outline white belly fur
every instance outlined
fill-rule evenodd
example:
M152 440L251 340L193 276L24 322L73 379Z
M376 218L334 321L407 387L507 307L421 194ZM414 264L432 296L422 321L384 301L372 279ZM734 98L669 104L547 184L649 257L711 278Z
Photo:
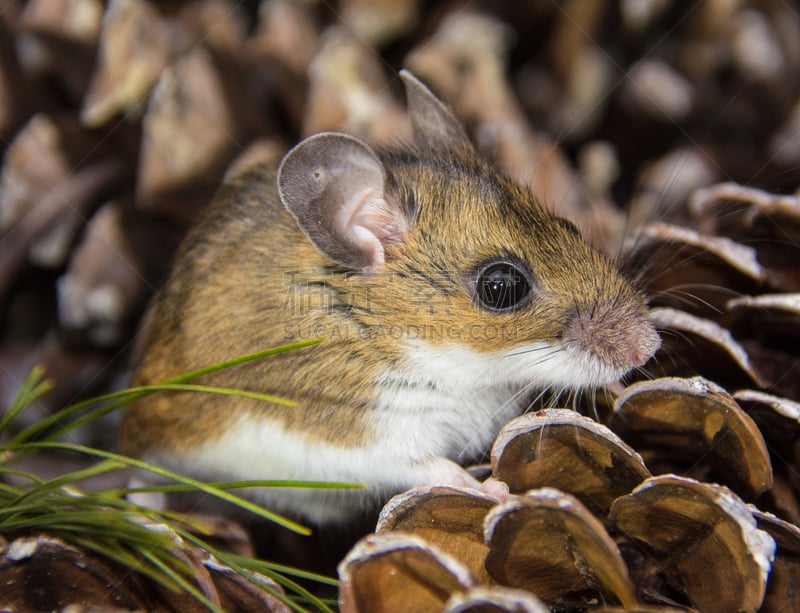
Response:
M529 397L521 392L537 377L531 370L531 355L517 354L508 357L490 356L457 345L431 351L430 347L412 346L408 354L408 368L384 374L381 394L373 413L375 417L373 441L361 447L353 448L309 440L300 434L285 431L280 425L267 420L241 419L214 441L178 456L167 451L147 459L191 475L210 480L279 479L352 482L367 484L367 490L322 490L283 488L263 488L250 490L244 495L273 510L303 516L317 523L342 520L392 493L415 486L435 482L442 472L432 469L434 459L445 457L458 461L472 458L487 450L502 425L525 409Z

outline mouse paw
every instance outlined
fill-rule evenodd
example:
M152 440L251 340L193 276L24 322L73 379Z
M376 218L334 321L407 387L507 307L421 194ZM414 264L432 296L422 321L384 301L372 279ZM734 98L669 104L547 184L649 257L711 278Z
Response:
M477 489L482 493L494 499L499 503L503 503L507 501L510 495L509 487L505 482L498 480L493 477L490 477L480 484Z
M437 458L426 463L425 485L445 485L473 489L496 500L500 503L505 502L509 496L509 490L507 484L492 477L483 482L477 480L458 464L446 458Z

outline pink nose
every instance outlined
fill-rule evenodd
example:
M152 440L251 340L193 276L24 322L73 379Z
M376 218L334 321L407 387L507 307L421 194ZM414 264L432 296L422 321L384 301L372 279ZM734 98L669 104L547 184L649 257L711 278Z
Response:
M629 348L628 357L633 366L640 367L647 363L661 345L661 340L659 336L648 322L640 322L631 333L631 343Z
M642 366L649 360L651 356L642 351L638 348L632 348L629 354L629 359L630 363L638 367Z
M570 341L577 347L618 368L625 370L643 366L654 354L661 344L661 340L650 321L640 313L616 309L608 305L594 308L589 316L579 314L570 327Z

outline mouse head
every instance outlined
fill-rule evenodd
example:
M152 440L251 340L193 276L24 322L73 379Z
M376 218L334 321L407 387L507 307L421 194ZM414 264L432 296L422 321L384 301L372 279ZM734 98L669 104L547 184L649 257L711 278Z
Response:
M449 110L418 79L403 71L410 116L416 137L412 148L377 152L362 141L342 133L322 133L304 140L286 155L278 171L278 189L283 203L316 249L350 275L354 285L370 288L368 305L360 310L363 325L383 325L390 320L398 341L446 350L455 345L483 355L517 356L521 377L536 378L545 384L566 387L594 386L610 382L649 359L661 343L647 316L645 300L604 256L585 242L573 224L548 212L525 190L499 175L478 158L464 130Z

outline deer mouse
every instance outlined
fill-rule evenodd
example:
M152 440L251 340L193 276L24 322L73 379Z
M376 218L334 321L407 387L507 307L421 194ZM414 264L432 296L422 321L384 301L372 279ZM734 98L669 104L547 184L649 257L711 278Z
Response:
M197 382L273 394L299 402L294 408L251 399L196 392L159 393L136 401L125 410L121 433L122 451L204 480L291 479L365 483L365 490L251 489L242 493L265 507L319 524L347 521L399 491L423 484L478 484L458 464L481 456L504 423L527 409L534 394L548 388L559 391L602 386L643 365L661 345L642 296L605 256L585 242L573 224L547 211L529 192L505 178L479 159L461 125L447 107L409 72L402 71L415 140L408 148L376 149L344 133L319 133L303 140L286 154L277 170L261 167L249 170L223 186L182 245L146 332L144 350L133 376L134 385L153 384L200 367L283 344L323 336L323 343L206 375Z

